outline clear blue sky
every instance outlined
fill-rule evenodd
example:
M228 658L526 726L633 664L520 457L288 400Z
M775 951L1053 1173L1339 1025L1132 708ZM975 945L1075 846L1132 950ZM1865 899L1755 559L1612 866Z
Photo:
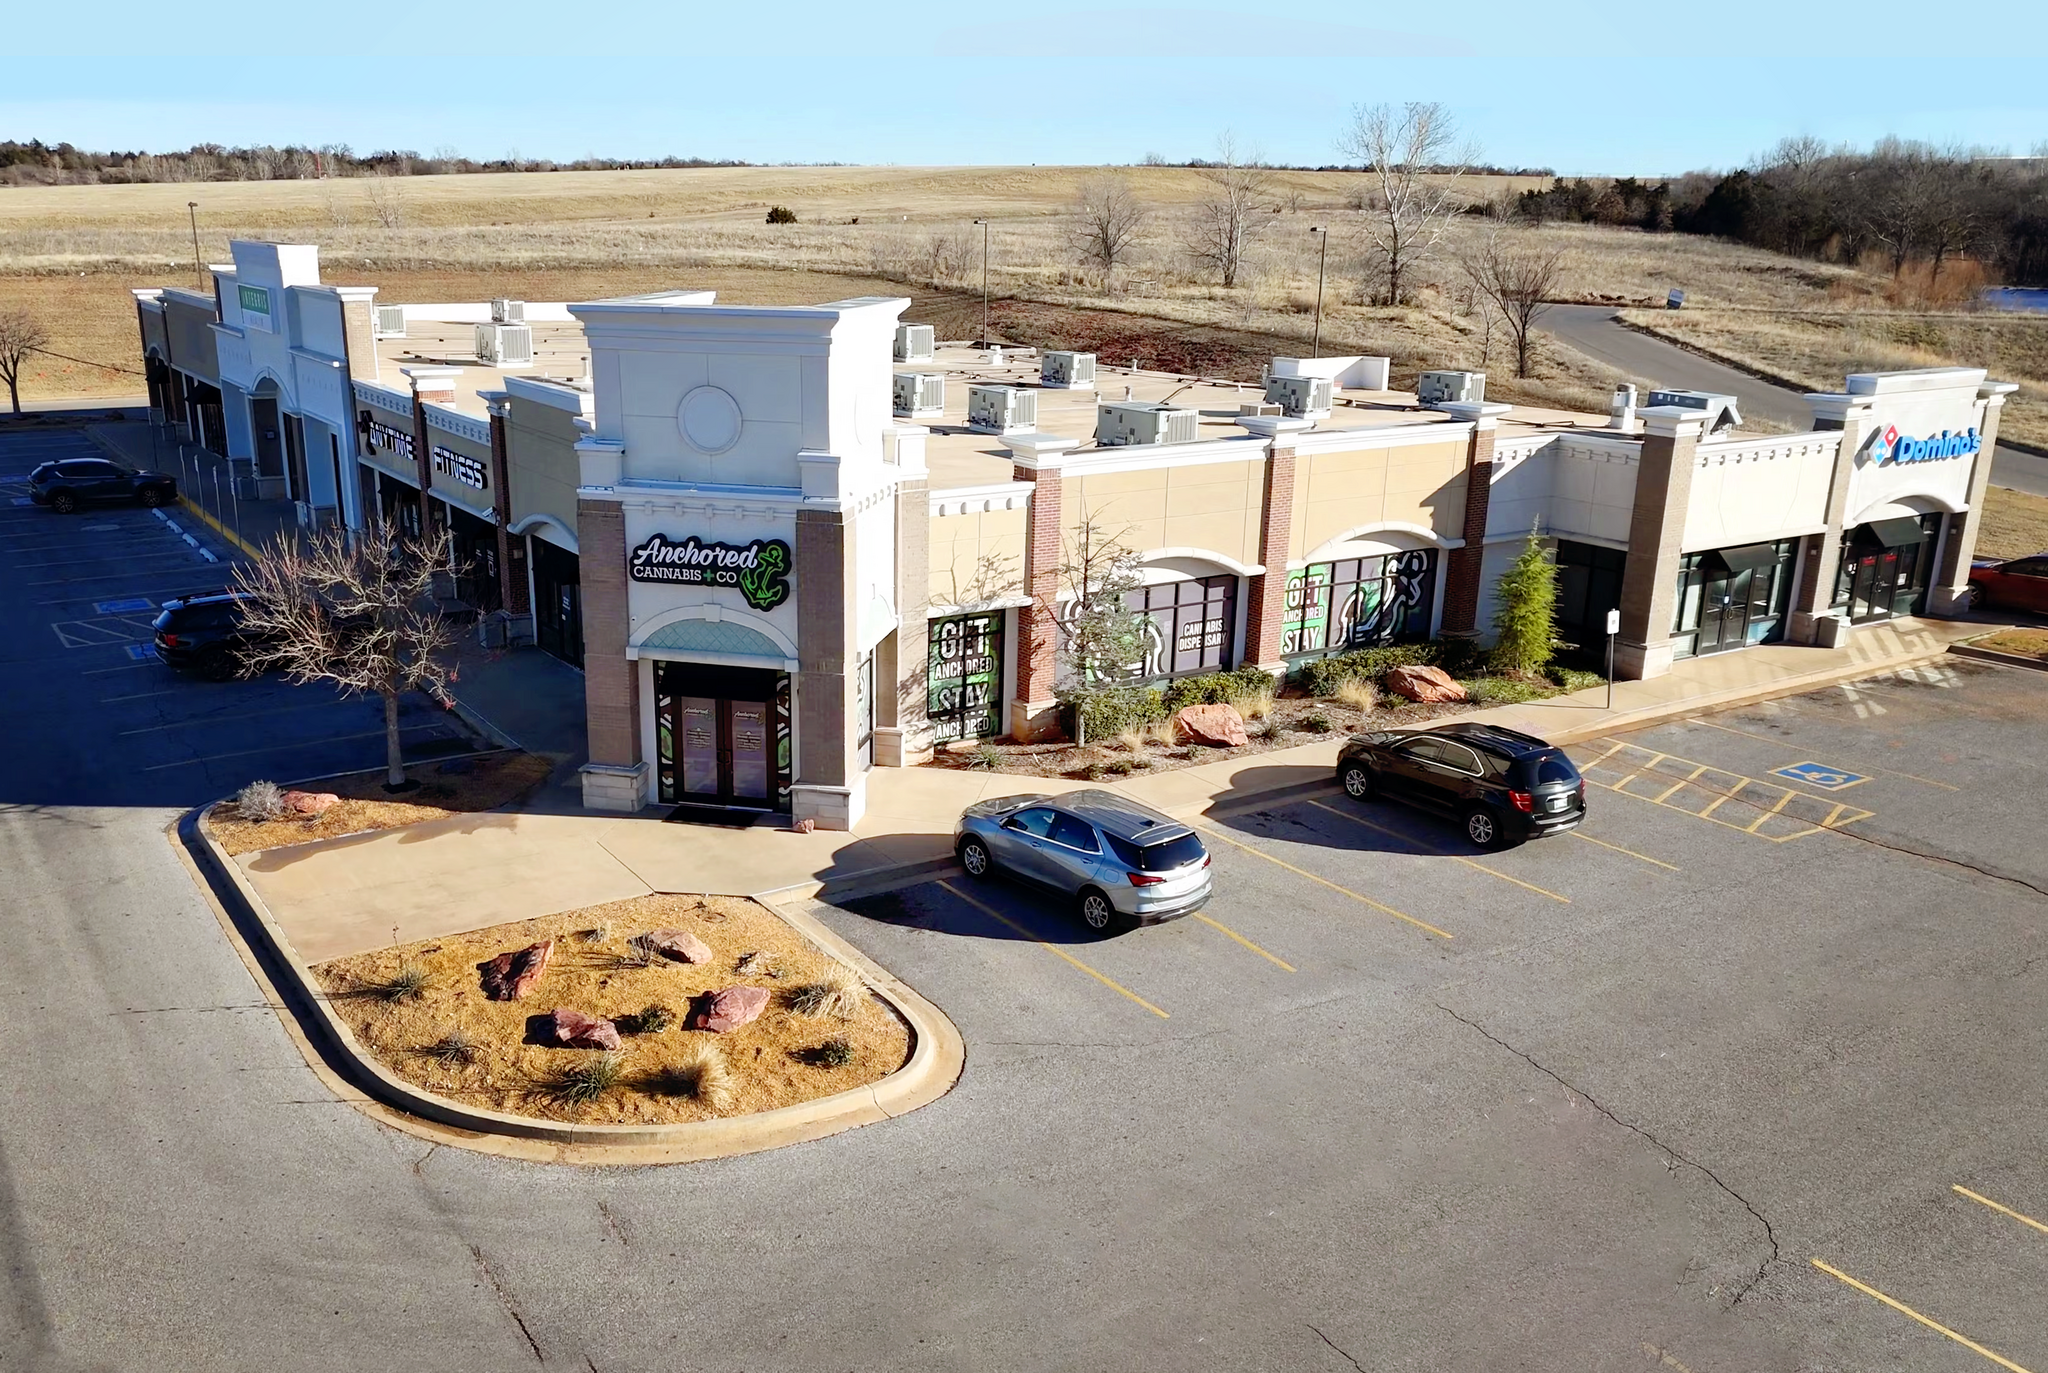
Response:
M1386 8L1312 0L1290 5L1162 8L904 3L875 8L801 0L770 4L531 3L151 4L102 0L83 6L21 0L0 29L0 135L107 148L177 149L197 141L455 149L475 157L686 156L908 164L1090 163L1207 155L1225 127L1276 162L1337 161L1334 139L1353 102L1439 100L1451 107L1488 161L1582 173L1659 173L1739 164L1788 133L1864 143L1888 134L2027 150L2048 141L2048 3L1996 0L1974 5L1734 0L1689 4L1480 0Z

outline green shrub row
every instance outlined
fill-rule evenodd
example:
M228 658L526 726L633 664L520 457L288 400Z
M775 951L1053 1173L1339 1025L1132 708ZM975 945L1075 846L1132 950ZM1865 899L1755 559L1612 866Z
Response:
M1227 703L1238 697L1272 692L1276 684L1269 674L1254 667L1242 667L1232 670L1179 679L1169 683L1164 692L1164 705L1166 712L1171 713L1190 705Z
M1574 692L1602 685L1606 679L1599 673L1569 668L1551 664L1544 669L1543 674L1546 678L1566 692Z
M1070 695L1064 702L1068 718L1065 723L1070 737L1099 741L1164 718L1169 714L1163 693L1155 687L1107 687Z
M1377 682L1391 669L1404 666L1441 665L1447 645L1440 640L1421 643L1383 646L1349 651L1303 664L1294 672L1296 684L1313 696L1322 697L1333 695L1343 682L1356 679Z

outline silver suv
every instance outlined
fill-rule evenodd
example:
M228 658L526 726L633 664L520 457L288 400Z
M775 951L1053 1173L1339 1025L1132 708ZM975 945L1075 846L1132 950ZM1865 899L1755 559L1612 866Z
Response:
M956 851L967 874L981 881L1003 872L1074 899L1084 924L1102 932L1181 917L1202 907L1211 895L1210 856L1194 830L1164 814L1106 790L1090 789L1060 794L1004 797L975 804L964 811L955 829Z

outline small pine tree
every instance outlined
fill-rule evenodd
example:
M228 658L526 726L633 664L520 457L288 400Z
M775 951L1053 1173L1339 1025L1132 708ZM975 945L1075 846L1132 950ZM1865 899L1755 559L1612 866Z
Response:
M1506 673L1535 673L1549 664L1555 649L1556 568L1549 551L1533 526L1525 549L1498 582L1498 607L1494 619L1497 641L1491 656L1495 670Z

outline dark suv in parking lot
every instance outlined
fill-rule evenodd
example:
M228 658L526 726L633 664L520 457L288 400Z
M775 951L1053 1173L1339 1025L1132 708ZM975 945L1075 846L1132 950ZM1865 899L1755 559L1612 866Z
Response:
M1536 737L1481 723L1451 723L1439 729L1382 731L1355 735L1341 751L1336 771L1337 780L1354 800L1383 796L1459 817L1471 842L1484 849L1571 830L1583 820L1586 810L1584 781L1565 752Z
M61 514L69 514L88 504L139 502L146 507L157 507L173 503L178 499L177 482L174 475L128 468L104 459L69 459L41 464L30 474L30 498L35 504L45 506Z
M195 672L213 681L226 681L238 674L244 651L258 640L247 628L237 592L222 591L166 601L153 622L155 651L160 660L176 670Z

